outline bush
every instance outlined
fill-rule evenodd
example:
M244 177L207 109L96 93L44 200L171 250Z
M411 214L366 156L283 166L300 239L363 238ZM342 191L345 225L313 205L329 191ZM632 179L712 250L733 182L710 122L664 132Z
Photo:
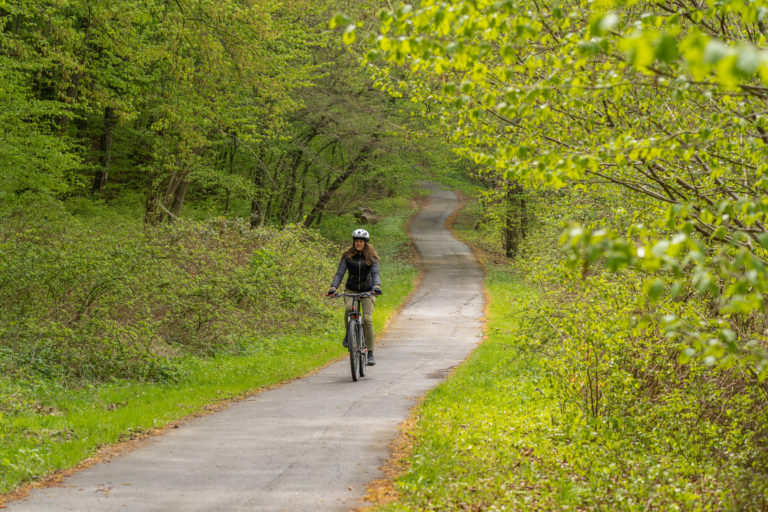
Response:
M86 217L73 214L54 201L26 207L7 207L0 222L0 366L4 372L42 375L56 379L102 381L116 378L162 381L178 378L174 358L190 355L211 355L224 350L234 352L250 349L242 340L253 339L252 333L276 333L322 327L334 316L320 296L335 265L329 257L331 245L317 235L300 227L251 229L242 221L218 219L205 222L179 222L152 229L111 213L108 209L91 206Z

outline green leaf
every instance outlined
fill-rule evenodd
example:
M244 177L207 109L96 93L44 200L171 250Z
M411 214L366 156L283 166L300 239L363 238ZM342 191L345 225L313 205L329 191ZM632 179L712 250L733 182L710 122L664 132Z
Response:
M629 62L636 68L643 68L649 66L654 61L654 48L649 40L641 34L640 36L627 40L624 44Z
M675 38L665 33L662 37L656 48L656 58L663 62L672 63L678 58L679 54L677 46L677 42Z
M694 286L700 293L704 293L712 289L713 285L714 287L712 276L709 272L702 268L697 268L693 275L692 281Z
M514 63L515 57L517 53L515 49L512 45L504 45L501 49L501 55L506 65L511 65Z
M329 25L329 29L335 29L336 27L349 25L352 22L349 16L340 13L335 16L330 20Z
M666 287L664 281L660 278L655 278L645 283L644 288L644 293L653 303L659 300L665 291Z
M722 312L726 314L749 314L760 309L762 306L762 301L752 294L747 295L737 294L732 297L722 309Z
M357 26L354 24L349 24L346 28L343 34L343 41L345 45L350 45L355 42L356 36L356 32Z
M681 364L686 364L690 362L696 355L696 351L693 347L688 347L682 351L678 356L678 362Z
M763 62L765 57L765 53L759 51L750 45L745 45L738 49L738 54L736 62L736 68L743 74L747 76L753 75L758 69Z
M592 24L592 33L595 35L603 35L615 29L619 23L619 19L618 15L612 12L608 12L594 20Z
M704 62L708 64L716 64L734 53L727 45L720 41L716 40L711 40L706 46L704 52Z
M729 343L733 342L737 339L737 335L733 330L726 328L719 330L719 334L721 338L725 341Z

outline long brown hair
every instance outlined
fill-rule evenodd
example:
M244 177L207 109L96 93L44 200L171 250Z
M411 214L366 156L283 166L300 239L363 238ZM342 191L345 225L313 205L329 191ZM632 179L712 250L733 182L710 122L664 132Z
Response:
M367 265L373 265L374 261L379 259L379 257L372 245L367 242L366 241L362 254ZM352 246L344 252L342 256L346 257L349 260L351 260L353 256L357 254L357 251L354 246L354 241Z

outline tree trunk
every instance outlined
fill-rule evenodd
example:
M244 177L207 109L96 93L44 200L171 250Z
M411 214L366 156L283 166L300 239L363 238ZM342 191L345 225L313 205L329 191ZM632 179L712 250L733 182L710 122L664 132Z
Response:
M164 217L164 213L160 207L160 198L155 194L148 194L145 204L145 218L144 220L145 224L153 225L157 225L161 223Z
M285 226L288 218L295 194L297 190L297 172L300 165L303 154L301 150L297 150L291 166L290 174L286 180L286 186L282 198L280 210L280 222L281 226Z
M523 189L520 184L516 183L507 185L505 198L506 208L506 214L504 235L505 241L505 254L507 258L514 259L518 253L520 243L525 234L525 202L523 196Z
M111 163L111 152L113 136L113 132L116 124L117 117L112 107L108 106L104 108L104 119L103 130L100 141L100 157L99 159L100 167L97 171L94 179L92 191L98 194L102 194L107 183L109 174L109 170Z
M303 172L301 173L300 180L302 184L300 197L298 203L296 211L299 218L301 218L303 215L305 205L307 189L305 178L310 166L309 161L305 162Z
M263 146L260 146L256 158L257 160L255 164L253 179L255 195L251 199L251 204L250 225L252 229L262 225L264 218L262 204L258 196L263 188L265 181L266 170L265 153Z
M64 103L67 105L73 105L77 100L79 96L79 89L84 73L80 72L72 75L72 80L64 92ZM63 115L58 118L59 131L62 135L66 134L69 127L69 124L71 117L67 115ZM70 106L69 110L71 110Z
M234 172L234 159L237 148L237 138L235 134L231 134L231 146L229 154L229 175L231 176ZM227 187L225 193L226 193L224 209L224 216L228 213L230 202L230 191Z
M527 234L528 223L527 210L527 204L525 196L523 192L522 186L520 186L520 194L519 198L520 208L520 238L521 240L525 238Z
M161 196L160 192L160 187L156 185L149 190L147 199L146 208L145 222L153 225L157 225L167 218L170 220L175 220L180 212L187 189L188 185L186 181L187 173L178 172L174 172L169 179L165 188L165 193Z
M285 226L289 219L300 180L298 176L298 171L305 154L304 148L308 148L309 146L318 135L319 131L317 127L312 127L308 133L303 138L299 139L300 147L295 148L295 153L290 170L290 174L287 178L281 205L280 210L280 222L281 226ZM330 142L317 153L319 155L323 150L332 145L333 142ZM306 172L306 168L309 163L305 160L304 169Z
M182 208L184 199L188 189L188 181L182 177L181 180L178 184L174 192L172 205L171 206L170 211L172 215L169 216L169 220L176 220L180 216L181 208Z
M310 227L321 219L322 215L330 200L335 193L346 181L346 180L360 168L372 151L374 145L377 140L377 136L373 135L370 141L363 147L354 160L351 161L342 172L325 190L305 220L304 227Z
M255 228L261 225L262 217L258 202L256 199L252 199L251 205L250 226L251 228Z
M163 204L162 185L163 181L162 177L166 162L168 158L169 146L168 136L162 135L162 155L159 161L155 161L151 168L147 181L147 188L145 206L145 223L151 225L157 225L161 223L165 216L165 205Z
M157 163L148 177L147 182L147 188L145 204L145 216L144 223L151 225L159 225L164 219L165 213L161 207L162 203L160 172L157 169Z

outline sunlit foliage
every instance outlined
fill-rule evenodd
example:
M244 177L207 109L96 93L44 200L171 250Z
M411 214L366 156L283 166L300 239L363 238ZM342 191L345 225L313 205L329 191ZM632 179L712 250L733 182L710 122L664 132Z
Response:
M380 28L367 41L367 60L384 89L419 103L461 153L497 181L533 189L571 187L584 190L619 185L626 210L620 222L570 226L562 240L572 251L572 263L585 273L597 264L616 271L632 266L647 275L641 291L632 299L647 301L650 313L666 335L686 341L683 358L697 357L726 368L739 363L763 381L768 375L766 343L765 295L768 290L768 233L765 229L768 197L765 102L768 95L768 54L765 50L767 5L763 0L744 2L648 2L426 1L415 5L405 4L380 12ZM351 42L359 29L342 15L333 22L345 26L345 39Z

